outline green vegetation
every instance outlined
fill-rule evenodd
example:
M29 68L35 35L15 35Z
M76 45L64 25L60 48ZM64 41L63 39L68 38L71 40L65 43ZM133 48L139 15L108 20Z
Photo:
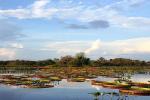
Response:
M116 81L112 82L102 81L97 81L93 80L92 83L92 85L96 85L101 86L105 88L118 89L119 89L120 93L131 95L142 95L149 96L150 94L150 86L149 88L150 84L149 83L145 83L131 82L131 81L127 83L122 83L124 82L118 83Z
M150 91L150 88L137 87L132 87L131 89L135 90L146 91Z
M3 71L11 70L12 71L18 71L18 72L23 70L24 71L33 71L38 69L54 67L62 68L67 67L101 67L106 69L113 68L114 70L119 68L120 67L124 69L128 69L130 66L130 69L145 69L145 68L149 69L150 67L150 62L135 60L128 59L122 58L106 59L102 57L96 60L91 60L91 59L86 57L84 53L80 52L82 53L79 53L74 56L66 56L62 57L59 59L52 59L37 61L28 61L22 60L4 61L0 61L0 74Z
M59 59L52 59L40 61L26 61L22 60L8 61L0 61L0 73L9 73L13 72L24 73L22 76L4 75L0 76L0 83L3 84L8 85L19 86L25 88L49 88L54 87L54 82L58 82L62 80L63 79L67 79L69 83L70 82L84 82L88 79L93 79L99 76L101 76L115 78L114 82L107 82L101 81L99 82L95 80L92 81L92 85L96 85L106 87L104 88L122 89L126 89L120 91L127 93L129 92L127 91L134 92L129 90L138 90L138 93L142 93L140 92L145 90L147 95L149 92L149 87L150 87L149 83L139 83L133 82L130 80L132 75L136 73L143 73L150 72L150 62L121 58L109 59L109 60L102 58L102 57L96 60L90 60L92 59L86 57L84 53L79 53L74 56L66 56L62 57ZM96 93L95 96L101 95L103 93ZM27 72L31 73L33 74L27 74L29 73ZM134 87L137 86L136 88Z
M50 80L53 81L61 81L61 78L60 78L56 76L54 76L50 77Z
M87 79L80 77L76 77L78 78L72 78L71 81L74 82L83 82Z
M94 96L94 100L98 100L100 95L101 96L105 95L105 93L103 92L96 92L92 93L88 93Z
M113 100L114 95L115 96L119 98L116 100L126 100L127 98L127 96L125 95L119 94L121 93L113 92L95 92L91 93L88 93L94 96L94 100L103 100L103 96L106 96L104 95L110 96L110 100ZM99 98L102 97L101 99Z

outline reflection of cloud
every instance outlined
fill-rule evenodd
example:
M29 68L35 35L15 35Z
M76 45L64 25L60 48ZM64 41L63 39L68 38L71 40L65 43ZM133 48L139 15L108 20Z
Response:
M3 100L20 100L20 96L19 93L14 93L14 91L10 92L12 91L7 91L3 90L5 91L0 91L0 99Z
M56 85L55 88L61 88L74 89L84 89L91 88L90 82L84 81L86 82L68 82L67 79L63 79L63 80L59 82L59 85Z
M132 81L139 82L148 82L150 77L150 75L148 74L136 74L132 76L131 79Z
M103 88L100 86L93 85L91 86L97 90L101 90Z

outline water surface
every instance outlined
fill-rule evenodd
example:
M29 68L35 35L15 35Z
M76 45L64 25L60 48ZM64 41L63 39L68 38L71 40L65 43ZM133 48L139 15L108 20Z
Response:
M106 92L110 92L114 91L115 92L119 92L116 88L116 90L105 88L98 86L93 86L92 87L90 79L85 82L66 82L68 81L64 79L60 82L55 82L55 86L54 88L40 89L30 89L24 88L10 87L2 85L0 87L0 100L94 100L94 97L88 93L96 92L97 91ZM150 75L148 74L135 74L131 79L135 81L144 82L150 80ZM150 100L150 96L129 96L128 100ZM115 78L110 78L99 76L99 77L95 79L100 80L113 81L114 79ZM105 96L104 95L103 100L110 100L110 96ZM117 100L118 97L113 97L113 100ZM102 99L102 97L99 98Z

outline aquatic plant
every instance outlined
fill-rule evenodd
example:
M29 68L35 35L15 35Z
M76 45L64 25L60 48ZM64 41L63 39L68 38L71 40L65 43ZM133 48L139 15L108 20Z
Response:
M99 96L101 96L105 95L105 92L95 92L91 93L88 93L94 96L94 100L99 100Z

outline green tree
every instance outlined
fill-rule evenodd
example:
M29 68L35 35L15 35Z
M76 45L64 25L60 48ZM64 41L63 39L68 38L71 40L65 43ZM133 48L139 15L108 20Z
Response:
M85 66L90 64L90 59L84 56L86 55L82 52L81 52L76 54L73 62L74 64L74 66L76 66L80 67Z
M68 55L68 56L61 57L61 59L59 61L59 65L63 67L67 67L72 66L72 62L74 58L73 57Z

